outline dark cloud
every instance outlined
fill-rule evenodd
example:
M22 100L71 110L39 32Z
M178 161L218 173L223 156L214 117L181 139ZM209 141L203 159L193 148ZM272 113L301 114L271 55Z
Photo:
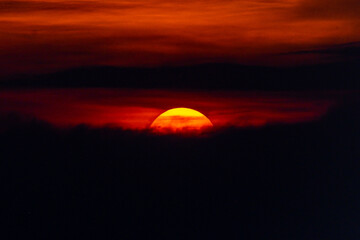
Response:
M299 2L296 8L297 13L300 18L328 18L333 19L337 18L350 19L355 19L360 20L360 0L303 0Z
M283 55L318 55L326 57L333 57L334 59L343 60L356 60L360 59L360 42L350 42L352 43L339 44L317 49L313 49L298 51L288 53L280 54Z

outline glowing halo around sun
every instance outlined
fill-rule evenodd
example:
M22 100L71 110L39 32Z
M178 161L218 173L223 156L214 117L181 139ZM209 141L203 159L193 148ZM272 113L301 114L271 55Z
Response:
M150 129L156 133L165 134L196 134L201 133L213 127L212 122L203 114L198 111L188 108L175 108L168 110L158 116L151 124Z

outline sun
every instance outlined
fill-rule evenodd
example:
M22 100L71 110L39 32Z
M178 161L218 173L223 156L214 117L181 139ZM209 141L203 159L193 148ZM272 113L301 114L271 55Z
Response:
M150 127L154 132L164 134L170 134L179 133L183 134L194 133L201 133L213 126L212 122L203 114L193 109L187 108L174 108L169 110L168 110L158 116L152 123Z

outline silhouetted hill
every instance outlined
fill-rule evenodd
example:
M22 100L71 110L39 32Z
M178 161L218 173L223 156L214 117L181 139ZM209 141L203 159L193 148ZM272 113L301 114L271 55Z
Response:
M194 66L176 67L142 68L98 67L88 67L73 69L55 73L9 80L0 82L0 87L18 88L49 87L53 88L82 87L107 87L130 88L150 88L203 89L228 89L251 90L311 90L334 89L359 89L360 69L360 62L352 62L350 63L342 63L308 66L281 68L246 66L230 64L207 64Z
M95 129L82 126L69 129L57 129L37 120L12 116L0 118L0 124L9 126L0 132L0 175L4 188L2 189L4 232L16 239L73 239L104 238L109 237L119 239L262 239L296 240L319 239L335 240L342 239L355 239L359 234L360 209L359 170L360 145L359 104L335 110L319 121L305 124L270 126L254 129L231 129L203 138L185 138L170 136L156 136L142 132L123 131L118 129L102 128Z

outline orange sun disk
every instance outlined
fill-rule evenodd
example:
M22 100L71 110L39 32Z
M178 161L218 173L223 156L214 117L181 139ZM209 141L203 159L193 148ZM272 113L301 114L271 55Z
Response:
M164 134L171 134L178 133L182 134L193 133L200 133L214 126L207 117L201 113L195 110L188 108L175 108L166 111L157 117L153 122L150 127L154 132Z

